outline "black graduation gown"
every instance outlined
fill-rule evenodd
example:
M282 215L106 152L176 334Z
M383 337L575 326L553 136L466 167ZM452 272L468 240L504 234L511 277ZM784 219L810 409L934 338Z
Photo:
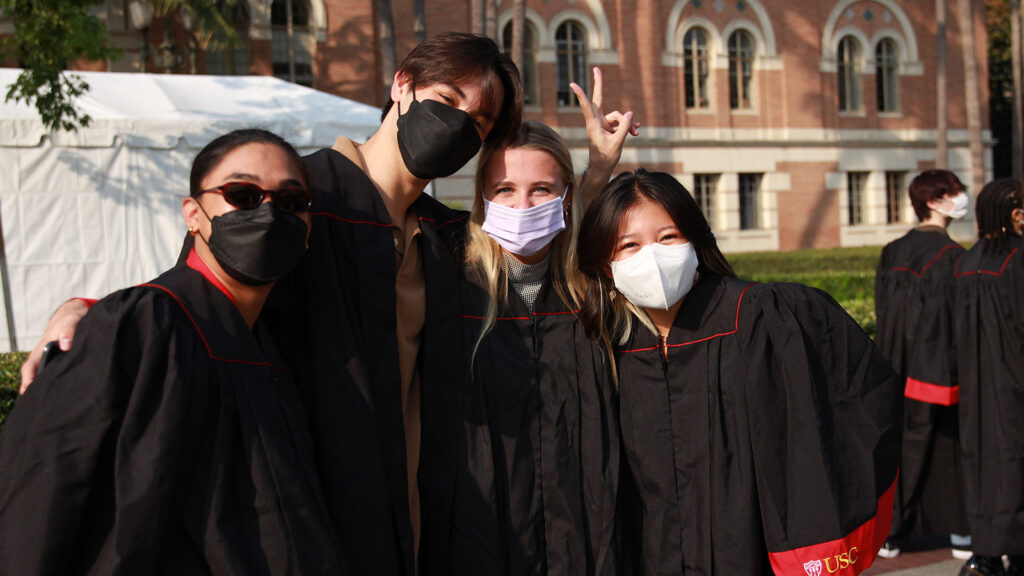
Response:
M855 574L870 566L889 529L899 456L901 397L897 377L873 343L837 304L821 292L796 284L757 284L708 274L701 278L686 297L667 338L667 359L662 355L660 338L641 326L619 355L620 422L624 453L640 503L639 524L622 527L623 537L636 536L640 550L639 574L792 575Z
M1024 241L1013 240L1007 252L985 252L991 241L982 239L961 258L956 268L956 304L955 312L960 393L960 431L964 462L966 503L974 553L981 555L1024 554L1024 253Z
M455 533L453 539L453 574L480 575L618 575L618 553L614 537L616 497L619 474L619 446L610 363L600 346L587 338L573 311L565 306L548 280L539 292L532 314L512 287L508 285L508 302L499 307L497 320L472 357L472 379L465 392L465 450L456 489ZM464 342L476 343L486 311L485 291L468 280L464 286Z
M0 440L0 571L4 574L337 574L342 573L315 468L307 421L292 382L259 321L252 333L229 298L194 268L180 265L148 284L114 293L94 305L79 325L73 349L43 370L6 421Z
M966 533L968 529L964 506L958 427L959 390L956 380L955 348L952 331L953 268L965 250L937 226L929 226L914 230L883 248L876 276L875 296L877 323L876 342L905 382L905 399L901 471L895 499L896 507L891 534L896 539L932 533Z
M408 501L405 440L397 346L394 238L387 210L372 182L357 166L333 149L324 149L304 158L314 202L309 247L296 273L275 287L265 313L272 329L288 335L282 346L296 360L297 378L312 421L317 458L329 511L348 559L357 574L414 575L413 538ZM452 254L464 231L465 213L452 211L424 193L414 204L422 232L417 238L426 289L426 313L418 361L421 390L421 452L418 478L421 504L420 575L447 574L456 456L461 425L462 357L457 263Z

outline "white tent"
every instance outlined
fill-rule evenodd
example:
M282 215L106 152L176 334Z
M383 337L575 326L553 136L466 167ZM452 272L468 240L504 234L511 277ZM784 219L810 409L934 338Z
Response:
M186 230L180 212L180 200L188 194L188 175L193 155L217 135L242 127L262 127L280 134L304 152L330 146L339 135L363 142L379 125L380 109L268 77L231 77L80 72L90 90L76 102L79 110L92 116L90 125L75 132L48 132L32 107L12 103L0 104L0 215L10 287L10 302L2 303L13 315L17 348L28 349L39 339L49 317L59 304L71 296L102 297L110 292L148 280L173 265ZM20 71L16 69L0 69L0 87L10 86ZM0 351L12 348L6 324L0 317Z

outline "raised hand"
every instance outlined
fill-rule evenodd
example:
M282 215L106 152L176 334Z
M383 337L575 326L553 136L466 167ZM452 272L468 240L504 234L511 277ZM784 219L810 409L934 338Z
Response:
M587 169L580 187L585 202L593 198L604 186L610 178L612 172L620 159L623 145L628 134L638 136L640 124L633 121L633 111L621 112L617 110L607 113L603 113L603 76L599 67L593 67L594 79L592 97L588 97L584 90L576 83L571 83L570 87L578 99L584 117L589 144L589 159Z

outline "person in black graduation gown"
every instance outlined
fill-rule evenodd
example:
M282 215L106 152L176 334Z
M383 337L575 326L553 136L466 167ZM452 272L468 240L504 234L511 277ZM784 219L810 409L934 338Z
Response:
M949 237L946 230L951 221L967 215L968 198L964 186L951 171L934 169L923 172L914 178L909 187L909 197L919 221L918 226L883 248L876 275L875 300L877 322L876 343L905 382L905 400L902 457L891 532L879 555L888 558L898 556L900 542L908 537L932 534L952 534L955 556L970 557L967 521L964 508L958 429L958 392L952 328L953 267L965 250Z
M458 279L461 265L454 253L464 238L466 213L450 209L422 191L431 180L453 174L479 151L505 142L519 126L523 98L517 69L489 38L453 32L426 40L407 56L396 75L380 129L362 145L340 138L333 147L305 157L315 202L310 249L297 271L268 304L279 326L292 322L292 353L308 359L299 375L307 390L330 512L354 567L359 574L420 576L449 575L455 475L462 428L463 356Z
M196 158L190 178L191 196L183 201L182 212L197 241L186 262L147 283L115 293L95 304L79 325L76 346L44 370L7 419L0 441L0 574L345 574L315 467L311 433L288 366L282 361L259 314L274 282L297 266L308 234L310 197L301 160L292 147L271 132L244 129L215 139Z
M467 281L463 285L463 318L470 376L466 391L465 418L466 447L456 487L453 575L519 575L618 574L618 552L614 535L619 456L610 361L598 342L586 337L575 315L582 294L575 262L576 234L585 198L601 190L618 160L627 133L637 133L631 113L603 115L574 83L591 139L590 165L579 188L576 184L570 152L556 131L540 123L524 123L513 141L503 148L485 151L478 162L475 200L470 219L466 252ZM595 68L594 103L602 100L601 72Z
M406 57L395 76L380 128L363 144L339 137L334 146L304 157L314 201L309 247L295 273L276 285L263 314L279 345L296 367L296 380L311 419L317 463L329 512L343 550L355 574L398 576L448 574L456 465L462 427L463 359L458 281L460 266L454 252L464 239L466 213L451 209L422 192L431 180L453 174L483 148L503 144L518 128L524 103L518 69L490 38L470 34L446 33L424 40ZM73 302L60 308L47 327L43 340L64 339L81 307ZM23 369L23 386L30 380L41 342Z
M735 279L694 199L671 175L640 170L616 177L588 209L581 226L579 265L588 282L581 317L589 332L615 344L617 351L620 423L624 455L636 501L625 508L621 532L628 541L634 572L647 575L689 574L750 575L857 574L870 566L889 529L899 456L901 393L897 376L876 347L848 315L825 293L797 284L758 284Z
M1020 236L1024 227L1024 185L1018 180L1001 179L988 183L977 197L976 214L979 239L955 266L955 327L960 395L960 439L962 448L966 504L974 555L962 568L960 575L1003 575L1002 555L1009 555L1009 574L1024 574L1024 359L1024 242Z

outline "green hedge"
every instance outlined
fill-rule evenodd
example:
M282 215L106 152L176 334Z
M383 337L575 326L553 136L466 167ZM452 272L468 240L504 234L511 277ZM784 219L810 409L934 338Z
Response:
M871 337L875 336L876 322L874 307L874 284L875 272L881 250L880 246L865 247L804 250L789 252L762 252L727 255L727 258L739 277L761 282L782 281L798 282L821 289L830 294Z
M738 276L747 278L757 274L784 274L813 273L826 271L845 272L872 272L876 269L881 250L879 246L867 247L798 250L789 252L757 252L726 255Z
M7 415L13 407L18 395L18 389L20 385L20 368L28 354L26 353L14 352L16 353L0 353L0 425L1 427Z

